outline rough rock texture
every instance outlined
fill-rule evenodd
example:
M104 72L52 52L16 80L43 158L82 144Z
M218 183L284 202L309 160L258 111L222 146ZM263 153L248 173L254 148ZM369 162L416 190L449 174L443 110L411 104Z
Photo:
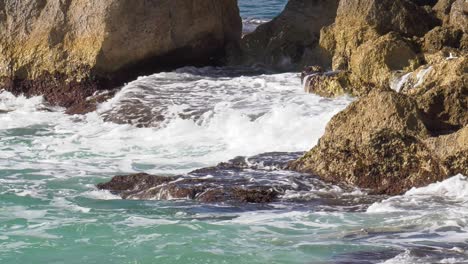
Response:
M435 135L451 133L467 125L468 125L468 60L465 54L458 58L448 59L446 54L440 53L427 56L429 64L418 69L410 74L403 87L402 92L408 94L414 97L423 113L426 125L431 131Z
M349 73L344 71L337 71L333 72L328 72L314 73L304 76L303 80L304 84L304 88L306 93L313 93L325 97L334 97L346 94L347 93L352 93L354 89L350 89L351 85L349 81Z
M393 75L397 71L401 71L416 68L420 64L419 48L416 41L418 37L424 36L427 32L440 23L431 10L421 5L434 3L432 1L386 0L342 0L339 4L335 23L321 29L320 46L331 61L331 69L336 70L341 70L349 72L348 77L349 86L346 90L354 95L364 95L374 88L387 88ZM335 84L328 89L335 90Z
M27 95L46 94L46 86L50 87L52 94L46 97L54 97L60 93L67 94L74 101L80 92L85 96L90 96L89 90L96 90L93 85L103 88L108 88L132 79L139 75L153 72L168 67L186 64L204 64L213 63L223 57L227 46L237 44L241 34L241 23L236 0L150 0L146 1L118 0L103 1L99 0L67 0L63 1L47 0L38 1L34 0L3 0L0 4L0 79L0 87L7 83L6 88L15 92L22 92ZM51 102L68 107L68 98L54 100Z
M373 92L350 105L347 109L335 116L327 126L325 134L320 140L319 144L304 156L290 165L291 169L303 172L313 173L328 181L337 182L344 182L364 188L369 188L375 192L389 194L399 194L413 187L423 186L447 177L447 169L442 162L424 142L430 135L423 122L423 117L417 107L416 101L409 96L392 92Z
M468 121L468 68L467 55L468 39L466 31L466 1L449 0L430 1L342 0L339 5L336 23L322 30L320 44L330 55L333 69L342 70L340 75L334 74L314 73L305 78L305 90L324 96L335 96L346 92L362 97L331 120L319 144L300 159L290 164L291 169L315 174L328 181L346 183L369 189L376 193L399 194L413 187L423 186L459 173L466 174L468 169L467 133ZM390 91L389 87L398 92Z
M464 175L468 175L468 125L455 133L427 139L425 142L429 148L431 148L434 152L441 160L448 170L448 175L456 175L458 172Z
M355 49L367 41L371 41L392 31L406 37L421 36L439 23L424 8L406 0L342 0L339 4L336 21L333 25L324 28L321 35L320 44L333 58L333 69L348 69L347 63Z
M357 48L351 56L349 65L354 77L358 79L357 83L371 83L378 87L383 87L388 86L393 71L401 70L418 64L417 54L413 51L413 47L397 34L393 33L390 33L378 38L374 41L369 41ZM354 94L365 94L365 92L357 90ZM361 88L358 84L354 87Z
M451 25L456 28L461 30L466 33L468 33L468 2L465 0L456 0L453 4L451 8L450 15L450 25Z
M454 0L440 0L435 4L436 5L432 8L436 15L443 23L443 25L445 25L449 24L450 20L450 13L452 6L452 4L456 1Z
M288 162L301 156L304 153L287 153L275 152L273 153L266 153L250 157L237 157L227 162L223 162L215 166L196 170L184 175L170 177L149 175L144 173L114 177L109 182L98 184L98 188L110 191L115 194L120 195L123 199L146 200L171 200L175 199L192 200L203 203L223 203L246 206L248 204L262 204L274 202L300 203L302 206L308 204L313 207L331 205L335 206L343 205L349 209L354 205L362 205L362 203L371 203L375 201L371 196L364 196L358 197L349 194L356 189L342 184L338 184L342 191L336 191L336 186L328 184L311 175L282 170L287 166Z
M461 48L461 41L463 34L460 30L456 30L451 27L441 27L437 26L426 34L423 39L422 47L425 52L431 52L429 53L437 52L441 50L445 47L456 48Z
M226 162L222 162L216 166L199 169L191 172L186 175L173 176L169 177L150 175L143 173L131 175L115 176L109 182L98 184L97 188L111 191L125 199L152 200L171 200L175 199L194 200L204 203L218 203L222 202L231 203L268 203L276 201L288 190L305 190L305 185L297 184L293 186L287 184L288 180L280 173L275 173L276 169L268 170L263 167L270 167L279 169L285 167L288 160L299 157L302 153L267 153L251 157L247 163L247 157L238 157ZM316 180L307 176L295 175L307 181Z
M110 182L97 185L99 189L109 190L119 195L124 199L153 200L164 200L181 199L196 200L202 202L212 203L221 202L256 203L269 203L274 201L278 197L278 192L270 188L264 188L260 186L255 188L244 188L240 182L233 186L223 185L217 180L196 178L166 177L143 174L136 174L124 176L114 176Z
M323 26L329 25L334 22L338 3L338 0L290 0L285 9L281 14L270 22L260 26L252 33L245 36L241 42L242 59L242 63L247 64L263 64L281 69L297 68L297 66L304 66L304 62L314 61L317 64L326 64L323 54L317 46L320 36L320 31Z

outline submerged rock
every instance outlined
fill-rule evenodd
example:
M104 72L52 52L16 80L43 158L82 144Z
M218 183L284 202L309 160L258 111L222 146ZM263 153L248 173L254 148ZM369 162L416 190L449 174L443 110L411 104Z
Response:
M184 175L168 177L144 174L144 173L122 176L115 176L110 182L98 184L98 189L107 190L119 195L124 199L145 200L172 200L176 199L193 200L204 203L219 203L242 204L249 203L262 204L276 202L284 202L305 203L317 206L333 206L335 210L340 210L341 205L351 210L359 209L364 204L375 202L375 197L354 195L349 194L355 190L345 185L336 186L325 183L313 176L283 170L291 160L299 157L302 153L267 153L251 157L238 157L230 161L221 163L213 167L199 169Z
M28 96L42 95L53 104L68 107L75 103L80 104L99 89L114 87L134 79L138 76L161 70L188 64L198 65L215 64L224 58L226 46L237 45L241 35L241 22L236 0L219 1L215 0L156 0L135 2L130 0L93 1L71 0L64 1L46 0L41 1L27 0L22 1L6 0L0 4L0 53L0 89L4 88L16 94L22 93Z

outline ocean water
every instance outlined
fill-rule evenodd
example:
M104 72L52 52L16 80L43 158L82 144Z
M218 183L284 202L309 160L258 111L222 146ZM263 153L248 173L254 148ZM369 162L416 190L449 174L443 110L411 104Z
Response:
M279 14L283 10L287 3L287 0L254 0L256 1L248 0L239 0L239 6L241 14L243 20L244 32L246 33L254 31L256 27L257 27L261 24L269 21Z
M62 109L48 106L41 97L27 98L14 96L5 92L0 93L0 264L58 263L141 264L152 263L408 263L468 263L468 179L462 175L455 175L446 181L410 191L398 197L368 197L365 190L347 189L316 180L309 183L308 190L287 192L288 202L279 202L263 205L201 204L188 200L154 201L122 200L109 192L96 190L95 184L110 180L111 176L139 172L166 175L182 174L239 156L250 156L268 152L299 152L308 150L318 141L331 117L353 101L350 97L327 99L304 93L298 73L273 73L258 69L232 68L201 68L185 67L175 71L143 76L127 85L110 100L100 105L96 111L83 116L67 116ZM243 14L251 12L255 18L266 18L261 13L268 0L251 11L244 2ZM260 176L266 177L271 173L286 175L290 173L275 169Z

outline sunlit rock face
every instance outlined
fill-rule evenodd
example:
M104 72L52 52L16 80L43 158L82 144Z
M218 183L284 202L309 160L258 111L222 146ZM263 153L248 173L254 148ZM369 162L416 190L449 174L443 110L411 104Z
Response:
M242 27L236 0L155 0L147 1L113 0L109 1L93 0L89 1L75 0L60 1L46 0L37 1L29 0L23 1L8 0L0 2L0 74L2 86L17 93L36 94L49 94L45 87L55 86L52 90L64 89L63 94L83 86L92 92L97 88L116 85L133 79L142 74L152 73L157 70L183 65L203 65L215 63L223 58L226 46L235 45L239 41ZM68 106L59 100L58 104ZM85 96L91 93L84 91Z

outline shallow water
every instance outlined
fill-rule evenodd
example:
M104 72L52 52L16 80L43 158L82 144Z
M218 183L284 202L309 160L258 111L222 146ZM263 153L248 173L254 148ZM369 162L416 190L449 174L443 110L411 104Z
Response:
M330 118L350 103L352 98L343 97L331 100L304 93L297 73L271 74L258 69L222 68L189 68L143 77L129 84L111 100L101 105L97 111L84 116L66 116L60 108L50 109L39 97L28 99L0 93L0 263L381 263L462 263L467 260L468 241L468 183L466 177L458 176L440 184L411 191L406 195L377 202L367 199L364 191L351 191L317 181L309 184L310 191L289 191L287 201L261 206L220 204L204 205L188 201L127 201L95 188L94 184L109 180L113 175L143 171L162 175L183 173L205 166L211 166L239 155L252 155L273 151L294 152L307 150L317 142ZM139 127L129 124L116 124L102 119L135 120L135 114L143 116L142 122L156 127ZM275 175L288 175L283 171L255 172L265 179Z
M260 69L222 68L189 68L143 77L129 84L111 100L99 106L98 110L85 116L66 116L61 108L50 108L38 97L28 99L0 93L0 264L30 263L268 263L468 263L468 180L460 174L444 182L413 190L399 197L367 197L364 191L326 184L317 179L301 181L308 188L289 191L281 202L264 205L199 204L191 201L140 201L122 200L108 192L96 190L95 184L106 181L116 174L143 172L165 175L179 174L227 160L239 155L249 156L274 151L291 153L275 154L271 160L284 162L311 148L323 133L328 120L352 101L348 96L331 100L304 93L297 73L273 74ZM280 11L286 1L239 1L244 21L267 21ZM262 165L262 170L247 171L237 177L252 177L258 180L287 182L296 174L280 170L268 162L267 156L247 158L250 164Z

